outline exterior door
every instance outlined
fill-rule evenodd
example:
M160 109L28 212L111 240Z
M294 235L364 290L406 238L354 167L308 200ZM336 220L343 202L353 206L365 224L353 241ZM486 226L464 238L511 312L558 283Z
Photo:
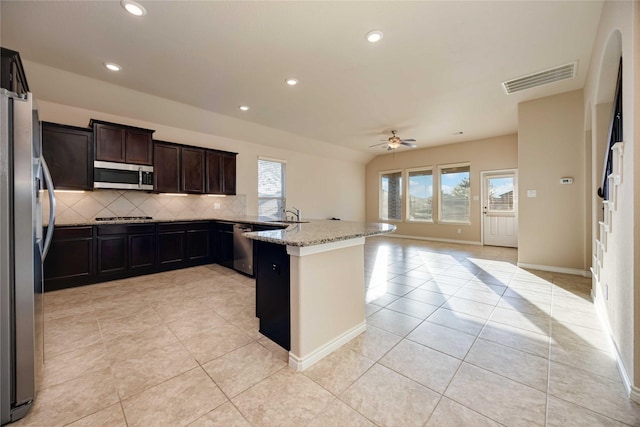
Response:
M504 171L502 172L482 172L483 180L483 244L495 246L518 247L518 196L517 173L514 171Z

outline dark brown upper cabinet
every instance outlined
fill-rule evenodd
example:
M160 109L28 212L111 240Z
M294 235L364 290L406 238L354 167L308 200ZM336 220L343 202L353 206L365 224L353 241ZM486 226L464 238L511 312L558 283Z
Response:
M206 150L206 193L214 194L236 195L236 154L218 151Z
M29 89L20 56L18 52L9 49L1 48L0 65L0 86L8 90L22 95L28 93Z
M204 193L205 189L205 150L203 149L191 147L182 147L181 158L182 175L181 186L181 191L188 193Z
M166 193L180 193L236 195L236 153L181 145L162 141L154 141L154 191Z
M155 141L154 144L154 191L166 193L177 193L181 191L180 181L181 181L180 169L181 161L181 151L180 146L173 144Z
M56 189L71 190L93 190L93 161L94 153L93 132L89 129L69 126L46 122L42 122L42 151L52 176L53 184Z
M144 129L91 119L89 126L93 128L96 151L96 160L145 165L153 165L153 145L152 140L153 130Z

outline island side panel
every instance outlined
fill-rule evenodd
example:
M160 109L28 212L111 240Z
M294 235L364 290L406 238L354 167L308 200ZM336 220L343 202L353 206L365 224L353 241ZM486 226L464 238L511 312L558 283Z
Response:
M290 256L291 334L290 365L298 370L304 370L365 330L364 247L364 237L347 241L304 248L287 247Z

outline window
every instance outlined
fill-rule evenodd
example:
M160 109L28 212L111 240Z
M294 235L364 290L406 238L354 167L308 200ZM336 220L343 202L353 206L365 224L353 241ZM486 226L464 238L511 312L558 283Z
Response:
M408 170L407 183L407 219L410 221L433 221L432 209L433 191L433 178L431 169L416 169L412 170Z
M379 215L381 220L402 220L402 171L393 171L391 172L384 172L380 173L380 198Z
M259 158L258 163L258 215L277 218L281 218L285 208L285 170L286 162L278 160Z
M444 166L439 168L440 188L440 198L439 202L440 210L440 214L439 218L441 222L470 223L470 167L468 164L460 165Z

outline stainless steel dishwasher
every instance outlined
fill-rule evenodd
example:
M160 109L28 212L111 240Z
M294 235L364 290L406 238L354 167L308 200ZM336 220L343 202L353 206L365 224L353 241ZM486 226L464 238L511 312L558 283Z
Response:
M241 224L234 224L233 228L234 258L234 269L241 272L253 276L253 241L242 234L244 233L253 231L251 225Z

